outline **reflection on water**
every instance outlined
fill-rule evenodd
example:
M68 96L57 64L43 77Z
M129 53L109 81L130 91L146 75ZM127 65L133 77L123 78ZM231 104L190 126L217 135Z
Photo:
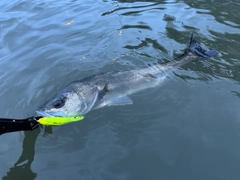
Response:
M12 2L0 1L0 64L1 68L0 99L0 113L2 117L13 117L24 118L33 115L36 109L50 99L61 89L73 81L102 72L128 70L144 67L156 63L164 64L181 55L192 31L199 42L204 46L217 49L220 53L216 58L204 60L188 64L172 73L164 85L132 95L133 105L104 108L89 113L82 122L54 128L48 133L41 132L39 136L40 129L25 133L23 142L21 133L1 137L0 160L5 166L0 170L2 179L132 179L225 179L238 180L240 176L238 169L240 164L239 123L240 115L239 110L240 50L239 52L240 38L239 3L235 1L162 1L146 0L131 1L127 0L109 1L98 1L90 0L76 1L70 0L60 1L29 1L10 1ZM74 22L66 26L66 22Z
M24 179L32 179L32 180L36 178L37 174L31 170L31 165L34 159L35 151L35 144L37 137L38 136L40 132L39 128L37 128L37 129L31 132L24 132L24 137L22 149L22 154L14 165L14 166L10 168L10 169L5 176L2 177L3 180L12 180L17 179L15 180Z

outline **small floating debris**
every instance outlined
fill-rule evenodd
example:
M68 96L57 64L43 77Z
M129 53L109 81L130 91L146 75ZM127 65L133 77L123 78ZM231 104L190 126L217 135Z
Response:
M117 56L116 58L112 58L112 61L116 61L118 58Z
M68 22L64 25L66 26L70 25L75 21L73 20Z
M86 56L84 56L79 59L82 60L86 59Z
M122 34L122 30L120 30L119 35L120 37Z

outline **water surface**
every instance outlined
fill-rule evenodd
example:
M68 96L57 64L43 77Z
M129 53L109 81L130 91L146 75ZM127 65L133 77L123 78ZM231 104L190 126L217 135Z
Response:
M24 118L33 115L36 109L51 98L60 90L73 81L95 74L110 71L120 71L140 68L155 63L164 64L179 56L183 51L192 32L194 32L196 39L205 46L217 49L220 53L217 57L188 64L174 72L161 86L132 95L133 105L109 107L90 112L86 116L84 121L59 127L38 129L28 133L18 132L0 136L0 177L5 180L10 179L40 180L44 179L73 180L79 179L116 180L146 180L192 180L208 180L219 179L240 180L240 110L240 90L239 86L240 74L239 50L240 44L240 4L235 1L153 1L106 0L102 1L88 0L79 1L75 0L21 1L0 1L0 80L0 117Z

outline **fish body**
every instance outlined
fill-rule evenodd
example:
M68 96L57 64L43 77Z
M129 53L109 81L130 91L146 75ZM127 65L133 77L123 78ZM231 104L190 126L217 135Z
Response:
M176 68L190 62L197 60L201 57L202 58L206 58L214 56L217 54L217 51L209 49L207 50L202 49L199 43L195 41L192 35L186 49L184 54L176 61L172 61L163 66L159 65L151 66L141 69L127 71L117 72L111 72L103 73L91 76L78 81L73 82L61 91L55 97L40 108L37 112L38 115L49 116L75 116L84 115L90 111L96 109L106 106L121 105L132 104L132 100L128 96L132 94L148 88L154 87L160 85L166 78L169 72L174 70Z

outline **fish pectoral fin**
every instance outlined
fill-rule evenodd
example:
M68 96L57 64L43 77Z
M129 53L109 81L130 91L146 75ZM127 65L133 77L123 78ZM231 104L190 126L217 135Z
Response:
M98 95L98 100L104 99L103 98L106 94L106 93L110 91L108 87L108 82L107 85L106 83L104 87L101 91L100 89Z
M106 92L105 93L110 91L108 85L110 83L106 83L102 91Z
M108 106L117 105L121 105L132 104L133 103L131 99L127 96L120 96L112 100L108 103Z

